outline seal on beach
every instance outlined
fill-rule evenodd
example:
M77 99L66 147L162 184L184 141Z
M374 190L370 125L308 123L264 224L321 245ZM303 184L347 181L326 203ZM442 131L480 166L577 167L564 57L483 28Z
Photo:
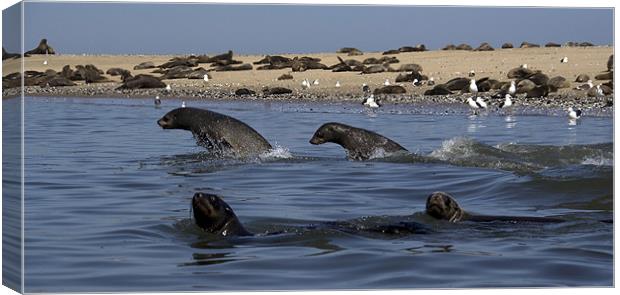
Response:
M367 160L374 157L399 152L408 152L406 149L397 143L377 133L367 130L350 126L341 123L332 122L324 124L318 128L310 140L310 144L318 145L330 142L340 145L347 151L347 157L352 160Z
M565 220L557 218L545 217L513 216L501 216L479 215L475 215L464 211L453 197L447 193L443 192L434 192L428 196L426 204L426 213L434 218L456 223L462 221L485 222L501 221L508 222L531 222L554 223L564 222Z
M166 84L159 79L153 76L144 74L139 74L134 77L129 74L123 75L123 79L124 83L116 89L118 90L127 89L135 89L156 88L165 88Z
M19 58L22 56L18 53L10 53L6 51L4 47L2 47L2 60L10 59L15 58Z
M218 154L232 154L238 156L242 156L266 152L272 148L268 141L255 130L248 125L232 117L208 110L189 107L175 109L169 112L156 122L164 129L181 129L191 131L198 144Z
M194 220L197 226L207 232L224 237L231 236L249 236L254 235L245 229L230 206L217 195L199 192L194 194L192 201L192 208Z
M37 47L29 51L25 52L26 55L37 54L55 54L55 52L53 48L47 44L47 39L42 39Z

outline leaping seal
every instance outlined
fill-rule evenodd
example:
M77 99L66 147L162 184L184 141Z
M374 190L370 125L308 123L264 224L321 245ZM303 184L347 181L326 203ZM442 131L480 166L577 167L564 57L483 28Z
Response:
M331 122L323 125L317 129L310 141L311 144L318 145L328 142L339 144L347 151L347 157L352 160L367 160L373 157L382 156L386 156L393 153L400 152L408 152L406 149L397 143L377 133L367 130L350 126L341 123Z
M174 109L157 121L158 125L165 129L181 129L191 131L197 141L197 144L202 146L219 155L228 155L241 156L254 155L268 151L273 148L270 143L254 129L248 125L232 117L208 110L188 107Z

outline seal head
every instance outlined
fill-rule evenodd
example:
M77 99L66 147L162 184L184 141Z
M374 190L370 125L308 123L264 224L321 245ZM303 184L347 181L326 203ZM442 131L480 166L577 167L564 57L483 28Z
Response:
M216 235L227 236L242 236L251 235L241 224L231 207L219 197L217 195L199 192L194 194L192 201L192 207L195 224L205 231Z
M463 219L465 212L461 209L459 205L453 197L448 194L444 192L434 192L428 196L426 204L426 213L431 216L435 218L443 220L447 220L451 222L457 222Z
M397 143L381 135L371 131L335 122L332 122L324 124L317 129L309 142L315 145L319 145L328 142L336 143L341 146L346 150L348 158L354 160L368 160L368 159L388 156L398 152L408 152L405 148L401 146Z

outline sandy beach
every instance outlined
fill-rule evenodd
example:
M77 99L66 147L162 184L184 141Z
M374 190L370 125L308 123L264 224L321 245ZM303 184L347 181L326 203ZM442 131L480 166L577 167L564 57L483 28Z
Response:
M120 76L103 75L113 82L86 84L82 81L75 81L79 86L59 87L48 87L30 86L25 89L26 96L147 97L152 96L205 99L241 99L233 95L237 88L248 88L257 92L256 96L242 99L262 99L328 101L344 101L361 100L362 93L361 86L364 82L373 89L381 87L387 78L393 84L403 85L407 94L389 95L383 98L384 102L410 103L423 101L457 103L462 102L464 96L457 94L446 96L423 96L424 92L432 87L426 85L415 87L410 82L394 83L398 72L387 72L371 74L361 74L357 72L333 72L329 70L309 70L302 72L292 72L290 68L277 70L257 70L257 65L253 65L253 69L244 71L210 72L212 79L208 82L201 80L179 79L163 80L173 88L168 92L163 89L115 90L121 83ZM396 68L403 64L416 63L423 67L422 74L432 77L438 85L456 77L467 77L470 71L474 71L476 79L487 77L501 81L508 81L507 72L511 69L527 63L529 69L541 71L550 77L561 76L571 82L571 88L563 88L543 99L526 99L527 103L561 107L567 102L588 108L605 106L610 98L587 98L586 91L573 89L584 83L574 81L578 74L588 74L596 85L607 81L595 81L593 77L606 71L608 58L613 52L613 47L596 47L530 48L498 49L494 51L482 51L440 50L391 54L400 61L389 66ZM48 68L59 72L65 64L71 66L92 64L105 72L110 68L117 67L130 70L132 74L152 74L153 69L133 70L134 65L151 60L157 66L178 55L58 55L35 55L24 59L24 69L44 72ZM359 56L333 53L301 54L281 54L286 57L307 56L321 58L321 63L330 66L338 63L337 57L362 61L368 57L382 58L382 52L369 52ZM265 87L285 87L294 91L290 95L262 96L261 89ZM3 60L3 75L19 72L21 59ZM250 64L261 59L264 55L236 55L232 58ZM3 98L19 95L19 88L3 89ZM302 89L301 82L305 79L319 81L320 85L314 85L308 89ZM287 73L291 74L295 79L278 81L277 77ZM565 55L569 60L568 64L559 62ZM212 69L209 64L199 64L206 69ZM338 81L342 87L335 87Z

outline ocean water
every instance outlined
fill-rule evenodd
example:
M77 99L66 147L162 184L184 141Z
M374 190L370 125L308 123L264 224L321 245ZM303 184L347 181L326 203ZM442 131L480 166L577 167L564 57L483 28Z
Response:
M277 147L271 153L250 159L216 159L196 143L189 131L163 130L155 123L163 114L180 105L180 101L168 99L157 109L149 99L29 98L25 99L25 292L277 290L521 287L605 286L613 285L613 179L613 118L586 116L574 125L563 115L538 116L490 114L470 117L466 108L455 107L447 113L442 107L396 105L369 112L357 104L339 104L188 101L188 105L224 113L246 122ZM336 144L311 145L308 141L322 123L334 121L372 130L390 138L430 162L417 157L379 158L364 162L348 161L342 148ZM190 197L198 191L218 194L232 207L245 227L258 235L224 239L211 236L194 225L190 215ZM554 216L567 220L562 223L461 222L456 224L434 220L423 213L427 195L439 190L451 193L466 211L487 215ZM429 233L394 235L320 227L328 222L352 220L367 225L388 218L413 220L427 225ZM6 100L3 104L16 104L19 100Z

